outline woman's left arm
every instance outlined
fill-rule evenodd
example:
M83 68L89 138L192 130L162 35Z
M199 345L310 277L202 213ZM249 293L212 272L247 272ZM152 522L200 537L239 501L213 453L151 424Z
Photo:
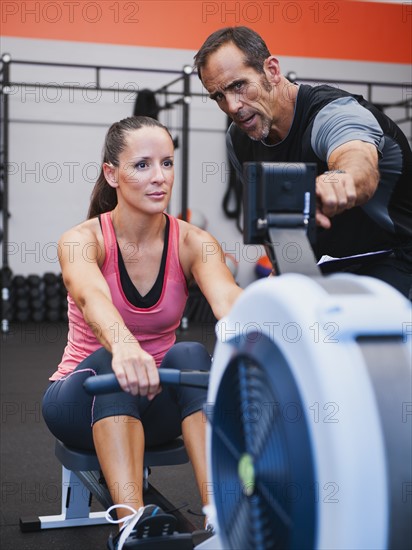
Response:
M225 261L225 257L222 248L215 238L207 232L191 225L180 222L184 232L181 243L180 258L185 271L193 277L212 309L217 321L227 315L242 290L237 284Z

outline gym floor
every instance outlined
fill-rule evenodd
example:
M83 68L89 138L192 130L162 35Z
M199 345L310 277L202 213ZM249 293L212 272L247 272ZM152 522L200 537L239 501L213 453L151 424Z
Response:
M0 362L1 416L0 438L1 458L0 468L1 482L1 520L0 545L3 550L34 550L46 548L57 550L93 550L104 549L110 532L116 526L97 526L46 530L29 533L21 533L19 525L19 517L54 515L60 513L61 501L61 466L54 455L54 438L48 430L41 415L41 400L49 377L60 360L67 338L67 325L63 323L13 323L9 334L1 334ZM186 464L181 466L153 468L149 481L160 492L197 528L203 528L203 519L200 500L191 465ZM213 325L199 322L190 324L188 329L177 334L177 341L189 340L202 342L212 354L215 343ZM93 510L101 510L99 503L94 503Z

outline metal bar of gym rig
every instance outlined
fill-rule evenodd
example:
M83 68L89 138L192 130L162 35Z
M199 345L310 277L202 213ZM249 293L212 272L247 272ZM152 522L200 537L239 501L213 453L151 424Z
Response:
M188 159L189 155L189 107L191 99L190 92L190 76L192 72L190 66L189 68L190 72L184 72L183 79L184 77L184 85L182 109L183 110L182 117L182 156L185 160L182 167L182 179L181 202L181 216L183 220L187 221L188 199L188 189L189 167Z
M42 62L22 60L12 60L12 63L17 65L20 64L40 66L48 66L72 68L78 68L106 70L138 72L159 73L177 74L181 74L183 72L181 70L173 69L160 69L137 67L128 67L118 66L102 65L80 64L71 63L49 62Z
M3 93L2 93L3 99L2 100L3 106L2 110L3 124L2 144L3 148L3 157L2 155L3 165L2 175L3 181L2 220L3 237L2 248L2 268L8 268L8 232L9 202L8 171L9 139L9 98L7 93ZM9 85L10 71L10 57L6 55L2 59L3 63L2 68L2 79L3 83L2 91L3 92L4 88Z
M1 322L1 332L5 333L9 331L9 321L4 311L9 304L10 296L6 280L8 278L5 272L9 270L8 253L8 232L9 204L8 167L9 135L9 101L8 94L4 94L2 98L2 105L1 112L3 125L2 142L3 152L1 160L3 164L1 177L3 181L2 195L2 228L3 232L2 243L2 270L6 270L2 274L1 278L2 282L0 292L1 292L0 299L2 315ZM9 80L10 56L3 56L2 75L2 81L7 84Z
M70 90L96 91L109 92L113 92L114 88L107 87L103 87L98 85L94 86L68 85L51 84L30 82L9 82L10 87L14 86L18 87L25 86L29 86L35 88ZM125 88L121 89L115 89L116 93L124 93L139 92L139 88ZM181 96L183 92L168 92L168 94L173 95L177 95Z

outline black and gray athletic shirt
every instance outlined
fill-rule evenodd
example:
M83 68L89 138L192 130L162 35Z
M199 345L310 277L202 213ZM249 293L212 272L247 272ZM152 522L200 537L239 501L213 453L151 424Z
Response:
M242 180L242 162L253 161L276 162L313 162L317 164L319 175L328 169L327 160L334 149L347 141L360 140L374 144L378 148L380 178L379 185L372 199L365 205L353 208L333 217L331 229L318 228L316 250L318 259L324 254L335 257L341 257L381 250L393 249L399 257L412 261L412 151L405 136L398 126L378 109L363 98L329 86L317 86L299 85L293 121L288 134L283 141L274 145L251 139L232 123L227 132L228 157Z

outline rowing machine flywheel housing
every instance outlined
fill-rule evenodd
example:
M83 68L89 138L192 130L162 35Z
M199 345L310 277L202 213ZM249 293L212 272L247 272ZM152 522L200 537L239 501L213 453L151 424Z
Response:
M206 410L208 418L208 454L210 511L217 530L217 539L222 549L362 549L405 548L405 541L411 540L411 425L412 421L411 368L412 315L410 302L391 287L375 279L344 274L314 279L296 273L255 282L247 288L228 315L216 327L218 341L215 349Z

